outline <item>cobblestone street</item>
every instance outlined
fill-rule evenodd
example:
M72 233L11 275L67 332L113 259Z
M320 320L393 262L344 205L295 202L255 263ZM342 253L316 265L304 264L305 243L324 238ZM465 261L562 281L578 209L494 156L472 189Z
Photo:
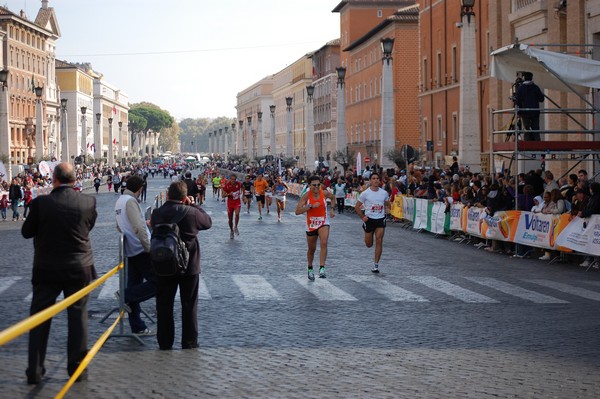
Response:
M600 315L600 274L569 263L551 265L536 259L517 259L402 228L397 224L387 224L380 275L370 273L373 250L365 248L360 220L350 212L332 219L326 279L309 282L306 277L306 243L303 217L292 214L297 201L290 197L280 224L274 209L259 221L255 202L249 214L240 214L240 235L230 240L225 205L213 198L209 187L205 209L213 219L213 229L200 233L202 264L199 313L200 350L159 351L155 337L145 337L143 347L130 338L110 338L89 366L89 380L72 386L67 398L189 398L194 397L249 398L596 398L600 397ZM23 336L0 348L0 389L4 398L53 398L66 381L66 316L58 315L53 322L46 365L49 373L39 386L26 386L27 336ZM0 274L0 330L28 316L33 241L21 238L19 222L0 222L0 241L3 247ZM98 220L93 232L94 255L100 275L117 265L118 240L112 208L117 197L103 186L98 196ZM113 296L119 280L112 277L106 285L92 293L90 303L90 346L109 325L98 321L117 304ZM148 202L169 184L169 179L149 178ZM142 305L151 317L155 314L152 299Z

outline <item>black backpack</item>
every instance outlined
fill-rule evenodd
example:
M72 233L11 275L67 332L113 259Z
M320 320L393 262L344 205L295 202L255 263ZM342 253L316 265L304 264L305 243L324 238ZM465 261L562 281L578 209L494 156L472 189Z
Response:
M181 240L177 223L185 217L189 208L185 206L173 219L170 223L155 224L151 237L151 245L150 256L152 266L157 276L165 277L182 275L186 274L189 257L189 253L185 243Z

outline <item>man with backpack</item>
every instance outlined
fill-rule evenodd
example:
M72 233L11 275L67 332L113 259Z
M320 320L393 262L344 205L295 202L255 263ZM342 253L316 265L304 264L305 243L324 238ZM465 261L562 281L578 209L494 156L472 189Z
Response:
M182 336L181 343L182 349L192 349L198 347L198 329L197 316L200 262L200 246L197 236L199 231L210 229L212 225L212 221L209 215L201 208L194 204L194 199L188 195L186 182L177 181L170 184L167 193L167 202L152 212L151 225L153 229L151 249L151 257L154 268L159 267L156 302L157 314L157 338L160 350L169 350L173 347L175 330L174 321L174 303L176 292L179 287L182 308ZM170 224L175 224L180 238L183 242L188 253L187 268L182 271L177 263L170 274L165 263L155 261L157 257L162 257L167 251L165 238L159 238L157 233L163 230L167 230ZM161 246L161 250L157 250L157 246Z
M143 185L143 179L136 175L129 177L127 187L117 201L115 205L115 212L118 230L124 235L124 255L127 259L128 264L126 288L123 299L129 314L128 318L132 333L141 336L148 336L156 334L148 328L141 317L140 303L154 297L156 293L156 276L151 267L150 254L150 233L142 210L139 203L139 198ZM118 291L114 294L119 298L120 294Z

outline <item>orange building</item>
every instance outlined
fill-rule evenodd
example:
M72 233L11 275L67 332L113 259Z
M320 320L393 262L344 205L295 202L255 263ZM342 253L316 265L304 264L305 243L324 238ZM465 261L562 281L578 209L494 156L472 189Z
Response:
M345 91L346 121L346 131L348 147L356 153L360 152L364 160L363 166L389 163L381 152L382 120L382 64L383 54L380 41L385 38L394 38L394 46L392 54L393 70L393 88L394 142L396 149L405 144L417 146L419 142L418 76L418 44L419 40L418 17L418 9L414 1L379 1L347 0L341 2L332 12L340 12L341 40L341 65L346 68Z

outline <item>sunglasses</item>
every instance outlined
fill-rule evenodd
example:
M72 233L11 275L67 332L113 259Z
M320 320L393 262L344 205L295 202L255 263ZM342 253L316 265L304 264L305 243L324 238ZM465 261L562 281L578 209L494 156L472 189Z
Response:
M320 184L311 184L311 186L316 187L320 187Z

